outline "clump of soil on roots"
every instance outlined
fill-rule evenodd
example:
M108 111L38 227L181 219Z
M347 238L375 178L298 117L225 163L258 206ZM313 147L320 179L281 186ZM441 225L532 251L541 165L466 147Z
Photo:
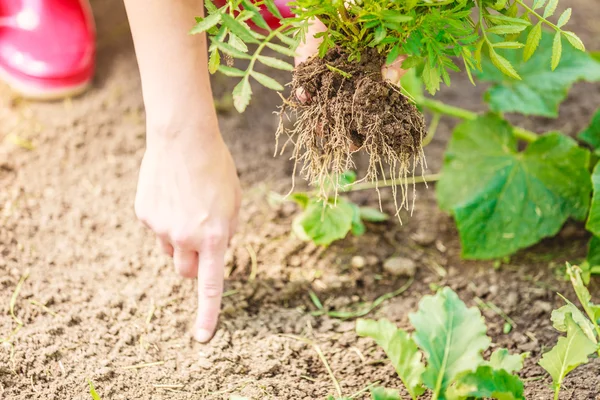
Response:
M425 133L425 124L423 116L412 102L400 92L400 88L383 80L380 70L386 59L374 49L367 50L362 56L360 62L349 62L345 53L337 47L329 50L324 58L314 57L295 68L292 84L292 94L282 107L280 124L277 136L286 133L294 145L293 158L302 165L301 175L320 189L322 195L329 195L326 191L330 179L355 166L351 155L363 149L369 156L369 165L363 180L373 181L402 178L402 202L397 208L408 207L407 188L418 166L425 166L422 144ZM291 113L296 115L293 127L287 127L282 120ZM309 100L302 103L297 96L303 90ZM397 185L393 185L395 195Z

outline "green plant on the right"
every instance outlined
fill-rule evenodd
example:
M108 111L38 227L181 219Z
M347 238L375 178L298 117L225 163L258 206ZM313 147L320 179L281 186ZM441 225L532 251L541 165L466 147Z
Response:
M451 289L446 287L438 291L436 295L422 297L417 312L409 315L409 319L414 329L414 333L410 334L386 320L358 320L356 330L359 335L372 338L386 353L408 393L414 400L429 390L433 400L444 399L448 400L493 398L503 400L524 400L524 390L523 383L516 374L523 366L523 362L527 354L515 355L510 353L505 349L498 349L493 352L489 360L484 360L482 353L489 348L491 341L486 335L487 328L479 310L475 308L468 308ZM399 393L395 390L376 388L371 391L374 400L400 400Z
M600 306L593 303L589 292L582 279L582 270L576 266L567 265L567 270L573 287L584 312L566 298L561 296L566 304L552 313L552 320L554 328L567 334L559 338L557 343L551 350L544 354L539 363L552 377L554 393L554 399L558 400L560 391L563 381L567 374L577 367L588 362L588 357L595 352L600 353L600 346L598 342L600 338L600 328L598 324L600 319Z

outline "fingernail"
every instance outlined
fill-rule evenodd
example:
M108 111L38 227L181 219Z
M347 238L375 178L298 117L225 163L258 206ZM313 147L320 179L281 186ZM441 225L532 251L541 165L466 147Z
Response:
M194 335L195 340L201 343L205 343L209 342L212 338L213 336L213 332L200 328L201 329L197 329Z
M304 89L304 88L301 87L296 89L296 96L298 100L302 103L306 103L310 100L310 96L308 94Z
M393 83L397 83L400 79L398 70L394 68L385 68L384 75L385 80Z

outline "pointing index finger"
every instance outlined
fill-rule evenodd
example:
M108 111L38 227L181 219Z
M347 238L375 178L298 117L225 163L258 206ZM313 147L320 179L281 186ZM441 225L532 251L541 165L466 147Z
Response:
M195 339L202 343L208 342L214 334L217 324L220 311L222 297L224 276L224 262L228 239L227 235L222 235L205 238L202 242L199 251L198 280L198 312L196 320L194 335Z

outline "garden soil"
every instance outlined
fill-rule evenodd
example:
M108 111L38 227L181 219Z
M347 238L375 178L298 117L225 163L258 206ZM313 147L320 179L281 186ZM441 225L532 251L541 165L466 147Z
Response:
M254 85L254 101L245 115L236 114L227 95L235 83L223 77L213 78L222 131L235 157L245 191L239 231L228 254L226 290L220 326L211 344L194 343L189 333L196 307L195 282L177 277L169 260L156 250L154 238L137 223L133 211L137 172L144 147L144 117L137 66L121 0L96 0L93 4L98 26L99 66L93 89L82 97L65 102L38 104L15 99L4 86L0 92L0 337L10 339L0 346L0 400L49 399L53 400L90 399L87 380L93 381L103 400L166 399L228 399L232 393L255 399L321 399L337 390L316 350L320 348L344 395L350 395L376 380L388 387L401 386L394 372L372 340L356 338L354 322L310 315L315 308L307 293L312 289L328 308L342 310L359 301L370 301L407 283L407 277L392 276L383 270L383 261L392 256L408 257L417 265L415 280L406 291L369 314L372 318L385 317L406 328L409 313L416 310L418 299L440 285L450 285L471 307L482 301L493 303L516 323L510 333L503 333L504 318L489 310L484 312L495 347L506 346L513 352L531 352L523 372L528 399L551 399L550 380L535 363L558 338L549 321L551 310L561 304L556 291L574 297L559 273L563 262L583 258L587 238L582 225L569 223L558 236L501 263L461 261L458 235L451 219L436 207L433 185L419 187L414 215L402 214L403 226L394 220L382 225L369 225L364 237L345 239L326 250L302 242L290 235L290 222L297 209L293 204L268 202L270 192L285 193L290 187L293 168L288 155L272 158L277 118L272 112L281 101L277 95ZM554 128L573 135L585 126L600 102L600 85L579 84L562 108L559 121L540 119L515 120L525 127L540 133ZM566 379L561 399L600 399L600 361L596 358L586 367L577 369ZM600 49L600 13L595 0L563 1L574 9L572 26L591 49ZM464 78L456 77L451 88L443 89L440 99L475 110L483 110L480 97L483 87L473 88ZM443 150L455 121L443 119L437 136L425 150L431 173L440 169ZM360 204L378 206L377 194L359 191L351 197ZM393 212L392 194L382 189L383 208ZM15 316L24 322L21 330L9 312L12 297ZM590 289L597 294L599 284L595 280Z

